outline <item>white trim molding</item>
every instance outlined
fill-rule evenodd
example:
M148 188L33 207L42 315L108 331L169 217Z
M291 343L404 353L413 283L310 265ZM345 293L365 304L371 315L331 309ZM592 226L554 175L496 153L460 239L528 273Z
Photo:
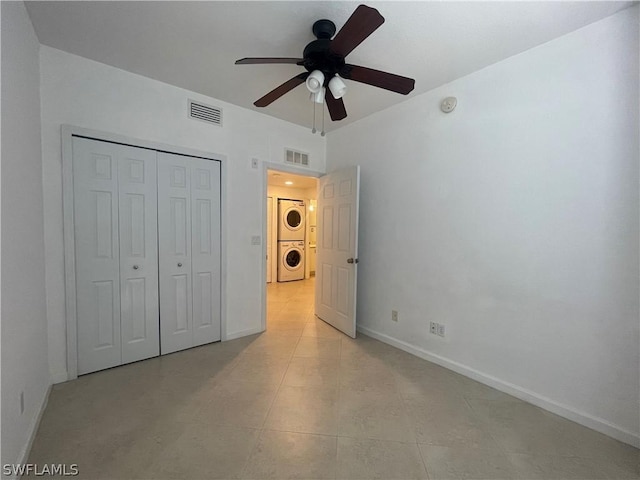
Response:
M38 410L35 414L29 427L29 436L19 455L17 463L19 465L23 465L27 463L29 459L29 455L34 441L39 428L40 423L47 406L49 398L53 385L49 385L45 393L44 397ZM16 479L21 477L15 476L7 477L11 479Z
M264 332L264 331L265 330L260 327L256 327L248 329L247 329L235 332L228 333L227 336L227 340L231 340L240 338L251 335L258 334Z
M441 356L361 325L357 325L357 330L363 334L423 359L441 366L529 403L567 419L640 449L640 436L614 425L607 421L558 402L521 387L502 380Z
M262 162L262 176L261 216L262 222L262 251L261 276L261 288L260 292L261 298L261 326L259 331L266 331L266 325L267 284L266 280L267 268L267 229L268 225L267 218L268 171L269 170L279 171L308 177L319 178L326 173L307 169L309 168L298 167L282 163L266 162ZM273 208L277 208L276 204Z

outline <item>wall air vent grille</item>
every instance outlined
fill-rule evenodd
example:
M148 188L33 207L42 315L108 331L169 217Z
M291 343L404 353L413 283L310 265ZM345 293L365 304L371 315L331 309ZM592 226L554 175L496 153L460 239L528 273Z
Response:
M222 111L220 108L207 105L197 102L189 100L189 117L195 119L220 126L222 126Z
M309 154L301 152L290 149L285 149L285 163L308 167L309 165Z

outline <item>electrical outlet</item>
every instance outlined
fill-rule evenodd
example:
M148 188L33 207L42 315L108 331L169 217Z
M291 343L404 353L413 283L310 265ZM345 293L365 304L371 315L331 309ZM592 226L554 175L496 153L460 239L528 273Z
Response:
M20 394L20 414L22 415L24 412L24 394L23 390Z
M445 337L445 325L443 324L438 324L437 327L437 335L441 337Z
M430 333L433 334L437 334L437 329L438 331L437 325L439 325L435 322L430 322Z
M261 245L261 237L258 235L251 237L251 244L254 245Z
M391 315L391 320L395 322L398 322L398 312L396 310L392 310Z

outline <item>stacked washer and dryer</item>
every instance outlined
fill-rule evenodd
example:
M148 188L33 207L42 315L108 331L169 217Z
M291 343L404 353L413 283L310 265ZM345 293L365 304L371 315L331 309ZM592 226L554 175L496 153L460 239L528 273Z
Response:
M305 257L305 202L296 200L278 199L278 257L277 282L284 282L304 279L305 273L304 263Z

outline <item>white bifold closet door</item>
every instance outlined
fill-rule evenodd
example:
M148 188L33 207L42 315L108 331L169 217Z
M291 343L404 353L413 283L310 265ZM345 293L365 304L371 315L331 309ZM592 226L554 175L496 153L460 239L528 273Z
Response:
M220 340L220 166L218 162L162 152L158 152L158 227L161 346L161 353L165 354Z
M156 151L75 137L73 143L74 209L78 353L78 373L83 374L159 355L157 236L157 196Z

